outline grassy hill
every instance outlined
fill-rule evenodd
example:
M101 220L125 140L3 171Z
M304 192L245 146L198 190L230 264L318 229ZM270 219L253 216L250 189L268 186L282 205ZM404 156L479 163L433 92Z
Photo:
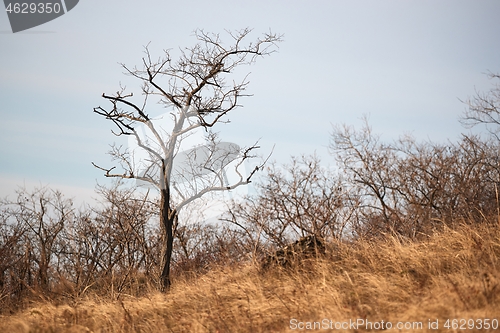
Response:
M0 317L0 332L263 332L330 331L361 332L365 331L410 332L500 332L500 225L495 223L488 225L459 227L455 230L445 229L424 240L411 242L389 236L384 239L373 241L360 240L353 244L329 244L325 257L305 260L288 269L275 267L263 273L256 264L217 268L203 275L175 281L171 291L167 295L152 291L142 298L123 295L113 295L106 299L90 295L81 298L52 301L33 301L24 310Z

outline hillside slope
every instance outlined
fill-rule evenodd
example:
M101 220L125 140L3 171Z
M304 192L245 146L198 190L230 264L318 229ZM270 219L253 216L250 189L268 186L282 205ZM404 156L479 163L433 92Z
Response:
M306 260L290 269L273 268L266 272L261 272L256 265L243 265L239 267L222 267L199 277L175 282L171 292L165 295L153 292L146 297L138 298L121 295L118 300L110 300L89 296L85 299L64 302L58 305L47 302L33 304L24 311L0 318L0 332L254 332L335 331L356 332L360 331L429 332L463 331L472 332L491 332L500 330L500 226L495 225L463 226L455 230L446 229L421 242L407 242L391 237L377 241L359 241L354 244L330 244L326 257Z

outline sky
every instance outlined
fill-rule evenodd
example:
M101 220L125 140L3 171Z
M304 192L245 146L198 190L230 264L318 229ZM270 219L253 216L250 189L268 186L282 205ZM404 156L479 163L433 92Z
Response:
M242 100L243 107L230 114L231 123L217 128L222 139L248 147L259 140L263 157L274 149L271 160L281 163L289 162L291 156L316 153L326 165L334 162L327 149L333 125L347 124L359 127L363 116L367 115L374 132L382 135L382 139L390 141L404 134L413 134L417 139L441 142L455 140L465 131L458 121L466 106L461 102L479 91L486 92L493 86L486 73L500 73L500 1L494 0L411 0L242 1L88 0L82 0L69 13L40 26L13 35L5 12L0 12L0 197L12 196L17 188L45 185L61 191L79 202L92 200L96 184L109 183L101 171L94 168L91 162L106 166L115 165L106 153L113 142L126 145L128 140L113 136L111 123L92 112L94 107L107 105L100 95L116 92L122 82L129 91L139 93L140 84L124 74L120 62L132 67L141 64L144 48L148 44L155 58L161 56L164 49L176 50L195 45L193 30L198 29L221 34L222 41L228 41L225 31L252 28L254 38L269 31L285 35L277 52L243 69L250 73L248 93L254 96ZM152 105L152 112L165 112L158 106Z

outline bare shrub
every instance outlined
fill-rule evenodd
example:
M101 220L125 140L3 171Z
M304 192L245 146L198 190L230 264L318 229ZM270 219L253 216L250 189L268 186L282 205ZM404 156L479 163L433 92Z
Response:
M1 235L0 246L0 266L1 274L0 278L2 297L2 302L15 306L21 302L24 297L31 295L43 297L49 293L57 282L57 271L59 264L60 245L57 239L65 226L73 217L74 211L72 201L64 198L60 192L41 187L29 192L25 188L18 189L16 200L5 199L1 201L0 226Z
M249 251L245 238L241 237L241 233L225 225L210 224L197 222L178 226L175 233L173 260L173 271L176 276L195 276L201 273L205 273L211 269L216 267L233 265L247 260Z
M103 207L90 209L80 213L71 226L64 231L65 256L65 270L62 274L67 282L71 284L73 292L79 295L91 287L94 292L107 294L110 290L119 294L134 284L139 276L143 276L140 280L147 282L153 282L157 277L158 240L151 220L155 215L155 202L151 201L148 193L142 195L130 188L120 187L121 183L116 183L112 188L101 187L97 189L103 200Z
M24 275L23 272L26 271L26 263L21 255L23 252L23 237L26 229L19 224L15 223L9 223L9 215L3 209L0 212L0 307L5 309L10 307L19 301L24 286L18 277Z
M355 221L354 213L358 204L356 198L347 192L347 187L343 179L327 168L321 167L319 159L315 156L302 156L302 158L292 158L291 164L280 166L274 164L267 169L267 173L256 187L258 192L254 197L249 198L246 202L236 205L231 209L229 218L225 219L241 230L247 244L252 244L254 257L263 255L270 249L282 248L298 238L313 235L326 239L339 239L347 236L352 229L348 224Z
M428 142L418 143L408 135L391 144L382 143L379 137L373 134L370 127L366 124L359 132L345 126L335 128L332 134L331 150L335 155L342 173L346 178L350 192L357 195L360 203L356 215L363 223L352 223L359 236L374 236L381 233L395 233L409 237L416 237L422 234L429 234L437 227L443 225L451 226L458 222L465 221L478 223L497 212L498 203L496 194L497 186L500 180L499 159L500 145L492 140L486 141L474 136L464 136L458 143L438 144Z

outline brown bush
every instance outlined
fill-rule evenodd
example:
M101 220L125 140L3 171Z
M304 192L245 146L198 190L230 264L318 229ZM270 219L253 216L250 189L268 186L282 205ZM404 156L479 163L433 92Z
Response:
M375 236L385 233L394 233L413 238L432 234L433 230L444 224L451 227L456 223L468 222L479 223L498 213L498 205L497 186L500 181L500 154L500 143L492 140L482 140L478 137L464 135L459 143L437 144L428 142L419 144L412 137L403 137L397 142L390 144L381 142L379 137L373 134L370 128L367 124L362 130L356 131L348 127L336 128L332 135L331 148L337 159L339 167L348 185L348 191L359 199L354 221L350 224L359 236Z

